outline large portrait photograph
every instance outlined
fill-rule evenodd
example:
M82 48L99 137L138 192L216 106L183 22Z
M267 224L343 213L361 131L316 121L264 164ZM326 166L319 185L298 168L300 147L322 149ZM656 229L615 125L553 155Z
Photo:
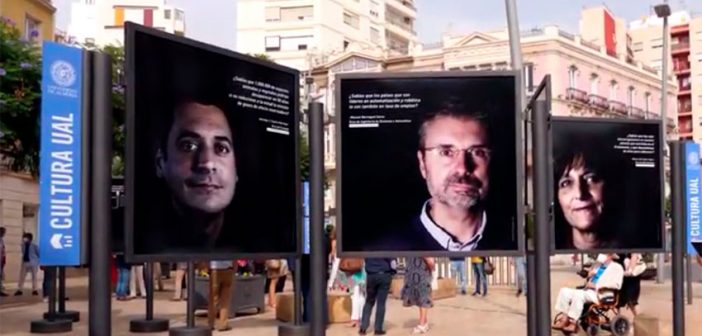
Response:
M627 249L656 250L663 248L663 209L662 182L661 123L656 120L622 120L583 118L554 118L551 125L553 146L554 246L557 253L577 251L615 251Z
M257 254L288 255L297 253L299 170L297 163L297 139L298 73L294 70L133 24L128 24L126 37L128 115L127 120L127 167L126 180L127 254L135 260L199 260Z
M339 250L341 254L375 256L426 255L442 256L516 253L521 247L520 238L521 188L518 176L519 166L517 98L515 72L455 72L372 74L348 74L339 76L337 103L339 136L337 149L338 195Z

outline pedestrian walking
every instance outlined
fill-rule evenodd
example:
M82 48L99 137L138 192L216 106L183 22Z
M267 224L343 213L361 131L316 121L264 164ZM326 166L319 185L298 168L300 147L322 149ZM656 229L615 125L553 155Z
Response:
M131 269L130 280L129 284L130 294L130 298L137 298L135 297L146 298L146 290L144 276L144 268L143 264L132 265ZM137 290L137 285L138 287L138 293Z
M131 266L126 262L125 257L123 253L118 253L115 258L115 262L117 271L117 283L116 287L115 292L117 299L121 301L128 300L130 277L130 272Z
M401 297L404 307L415 306L419 308L419 324L413 329L412 334L423 334L429 331L428 314L428 310L433 306L432 295L432 282L433 278L432 274L435 267L435 262L434 258L407 258L406 271L404 278L404 285L401 291Z
M23 293L24 282L26 278L27 273L31 273L32 285L32 296L38 296L37 277L39 266L39 248L33 241L33 236L30 232L23 235L23 244L21 245L22 257L22 265L21 265L17 291L15 292L14 296L21 296Z
M232 261L210 261L210 267L208 311L208 324L211 329L215 328L219 331L227 331L232 329L228 324L230 303L233 290L233 282L237 265ZM218 315L217 325L215 327L215 319Z
M184 286L188 286L185 275L187 268L187 263L183 262L176 263L176 274L174 280L174 290L175 288L174 296L170 301L179 301L183 299L183 294L182 296Z
M3 283L4 278L5 274L4 271L6 263L6 251L5 247L4 238L6 231L5 227L0 227L0 297L5 297L9 295L4 291L5 289Z
M277 285L281 278L288 274L288 267L286 259L271 259L266 261L267 277L269 281L268 290L268 306L272 309L276 309L276 289Z
M465 258L462 257L458 258L450 258L452 271L456 274L457 285L462 295L466 295L467 291L466 290L466 277L465 262Z
M481 288L483 289L482 296L487 296L487 282L485 270L485 258L480 256L472 256L471 259L471 265L473 272L475 280L475 290L472 294L472 296L481 295Z
M374 324L374 335L383 335L387 333L384 328L384 324L386 309L386 303L394 273L395 273L394 260L389 258L365 258L366 284L366 298L361 317L361 323L359 329L359 335L366 335L368 329L370 325L370 320L373 309L377 302L376 312Z
M640 295L641 289L641 274L645 271L646 266L642 259L642 255L637 253L632 253L628 254L620 254L618 259L616 261L622 265L624 269L624 276L619 294L617 308L627 307L635 317L639 314L636 309Z
M520 256L513 259L516 266L517 274L516 273L517 291L516 296L518 297L523 294L526 296L527 294L527 285L526 262L526 257Z

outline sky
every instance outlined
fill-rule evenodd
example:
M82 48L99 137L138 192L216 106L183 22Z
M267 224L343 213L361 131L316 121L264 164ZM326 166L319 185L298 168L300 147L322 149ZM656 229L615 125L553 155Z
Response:
M430 43L441 41L442 32L463 33L500 29L506 26L505 0L415 0L418 13L415 29L418 33L420 42ZM662 0L517 0L518 19L521 30L554 24L571 33L578 34L580 9L605 4L616 16L631 21L653 13L652 6L664 2ZM235 50L236 42L236 0L166 0L167 4L176 6L186 10L186 36L208 43ZM78 0L52 0L57 9L56 20L58 29L66 30L70 19L70 3ZM702 0L668 0L673 11L684 9L702 16Z

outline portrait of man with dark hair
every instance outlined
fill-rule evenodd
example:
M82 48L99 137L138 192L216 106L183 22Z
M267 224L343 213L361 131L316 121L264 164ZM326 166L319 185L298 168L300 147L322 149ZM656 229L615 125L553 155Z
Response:
M297 252L299 165L297 161L298 149L298 95L299 74L296 70L182 37L171 36L148 27L130 25L127 34L126 63L129 69L127 79L127 134L125 182L125 253L136 261L173 261L230 260L263 253L287 256Z
M232 131L225 113L219 106L191 99L181 101L175 108L170 126L155 155L155 164L156 176L164 182L171 194L168 201L173 212L163 215L174 217L172 224L175 230L171 231L169 246L188 247L186 246L214 247L222 231L226 209L232 201L236 189L237 177L236 163Z

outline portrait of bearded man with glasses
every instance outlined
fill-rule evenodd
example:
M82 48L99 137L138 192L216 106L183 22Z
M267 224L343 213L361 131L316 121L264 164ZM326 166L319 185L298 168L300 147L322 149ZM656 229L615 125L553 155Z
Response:
M426 183L429 199L425 201L419 213L408 228L385 243L393 250L436 251L465 252L496 249L494 236L486 237L489 226L487 203L490 187L490 170L493 151L491 147L487 116L483 112L458 103L447 103L440 108L423 116L419 129L419 144L416 154L419 170Z

